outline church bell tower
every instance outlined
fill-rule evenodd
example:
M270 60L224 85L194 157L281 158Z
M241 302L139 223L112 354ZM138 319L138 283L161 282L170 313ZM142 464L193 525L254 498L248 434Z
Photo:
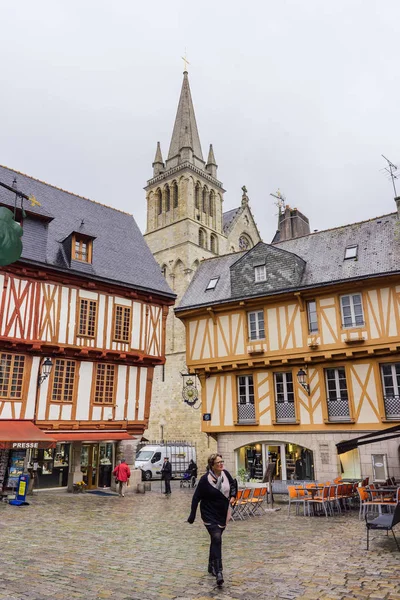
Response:
M164 163L160 144L158 141L153 166L153 176L146 185L147 211L147 226L145 237L170 286L178 295L178 301L186 289L195 270L202 259L225 253L226 247L226 237L223 232L222 209L224 190L221 183L217 178L217 166L212 145L210 145L207 162L204 160L194 110L187 70L185 72L175 121L167 159Z

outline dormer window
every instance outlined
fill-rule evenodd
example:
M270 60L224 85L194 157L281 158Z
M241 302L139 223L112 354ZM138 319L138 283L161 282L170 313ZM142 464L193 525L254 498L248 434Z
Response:
M92 240L85 236L81 236L77 234L74 234L72 240L72 259L75 260L88 263L92 263Z
M267 281L265 280L267 279L266 272L266 266L265 264L263 265L255 266L254 268L255 278L255 282Z
M206 292L208 290L213 290L215 289L217 284L219 280L219 277L214 277L216 278L211 278L206 288Z
M358 245L353 245L351 246L347 246L345 250L345 254L344 259L355 259L357 258L358 250Z

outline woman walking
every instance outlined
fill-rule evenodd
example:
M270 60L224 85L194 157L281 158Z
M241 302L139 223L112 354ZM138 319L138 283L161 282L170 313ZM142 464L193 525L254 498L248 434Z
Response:
M228 471L224 470L224 462L219 454L214 453L208 459L208 470L200 479L192 499L191 512L187 521L191 524L195 521L197 507L200 501L200 507L201 517L206 528L210 536L210 545L208 571L216 577L217 585L221 586L224 582L222 560L222 534L230 517L230 507L234 502L237 492L237 484Z

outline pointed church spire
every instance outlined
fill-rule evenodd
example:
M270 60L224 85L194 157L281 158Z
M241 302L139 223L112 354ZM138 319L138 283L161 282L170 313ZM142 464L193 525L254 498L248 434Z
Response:
M181 162L189 160L199 167L204 169L204 163L191 94L187 71L185 71L183 81L175 122L172 136L166 166L169 168L176 166ZM188 148L192 151L190 153L186 152ZM183 156L181 154L181 149L184 149ZM191 158L187 158L191 154Z
M212 144L210 144L209 152L206 167L207 172L213 177L217 178L217 163L216 163Z
M161 173L164 169L164 164L161 151L160 142L157 142L157 147L154 161L152 165L153 167L153 176L156 176Z

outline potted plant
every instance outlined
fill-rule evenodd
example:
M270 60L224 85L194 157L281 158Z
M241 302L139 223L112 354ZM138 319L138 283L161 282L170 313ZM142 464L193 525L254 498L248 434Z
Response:
M85 490L87 486L87 485L84 481L80 481L73 484L73 493L83 493Z
M246 469L242 467L243 468L239 468L237 472L237 477L239 484L240 485L244 486L246 483L248 478L248 474Z

